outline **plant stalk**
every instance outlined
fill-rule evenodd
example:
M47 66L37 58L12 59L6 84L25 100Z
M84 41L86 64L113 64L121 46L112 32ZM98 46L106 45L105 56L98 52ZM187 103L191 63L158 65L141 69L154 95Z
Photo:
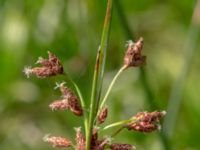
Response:
M76 83L71 79L69 74L66 72L65 71L65 75L69 78L68 79L72 84L76 90L77 93L81 104L81 108L82 107L84 111L83 116L84 114L84 124L85 132L87 135L88 129L88 114L86 110L85 112L86 108L85 101L82 95L81 91Z
M83 98L82 94L79 88L76 83L75 84L72 80L72 82L76 90L80 100L81 104L82 107L84 111L83 116L84 114L84 120L85 134L87 134L88 130L88 114L86 110L85 112L86 107L85 102Z
M117 135L124 129L124 127L120 127L119 129L112 134L111 138L115 137Z
M109 94L110 94L111 90L113 87L116 81L121 74L121 73L128 67L124 65L122 68L121 66L121 68L114 77L110 84L106 93L103 99L99 108L99 111L102 109L105 104Z
M110 30L111 21L112 11L113 0L108 0L107 5L106 15L105 17L103 30L102 34L101 41L98 51L96 61L93 79L91 95L90 109L89 113L88 128L87 127L88 131L86 133L86 150L90 150L91 140L92 133L94 124L94 119L97 112L100 98L101 93L101 89L103 80L104 69L106 56L106 53L108 42Z
M118 126L124 125L131 122L134 122L134 118L133 120L132 118L128 120L124 120L117 122L111 124L106 126L106 127L103 128L103 130L108 130L106 129L112 128Z

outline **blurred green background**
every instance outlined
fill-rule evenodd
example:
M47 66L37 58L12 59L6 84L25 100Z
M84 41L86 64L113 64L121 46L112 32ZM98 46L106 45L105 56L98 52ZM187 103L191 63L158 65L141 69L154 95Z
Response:
M42 141L43 136L48 133L73 138L75 134L73 128L81 126L82 119L73 115L69 111L53 112L48 109L48 104L54 100L59 99L60 95L59 91L53 89L56 81L67 81L67 77L55 77L41 80L34 77L28 79L24 76L23 71L24 66L34 65L38 56L47 57L47 51L49 50L56 54L62 62L66 71L76 82L82 91L85 98L89 99L96 52L99 46L107 0L0 0L0 150L39 150L54 149ZM200 145L199 141L200 133L200 95L199 91L200 87L200 61L199 57L200 41L199 36L200 6L196 7L195 13L193 15L197 0L115 0L112 22L110 41L107 55L105 77L103 88L103 94L110 81L122 64L126 41L130 39L135 40L141 36L144 37L144 49L143 53L147 56L147 64L143 70L136 68L128 69L119 79L113 89L108 101L109 111L109 115L104 125L107 125L116 121L129 118L139 111L162 110L167 110L169 111L163 126L165 132L160 131L151 134L147 134L130 132L125 130L116 137L114 141L136 145L138 150L165 150L162 137L169 137L168 149L181 150L200 150ZM112 133L114 130L110 130L105 133ZM67 82L67 85L72 88L71 84ZM174 125L172 120L175 119Z

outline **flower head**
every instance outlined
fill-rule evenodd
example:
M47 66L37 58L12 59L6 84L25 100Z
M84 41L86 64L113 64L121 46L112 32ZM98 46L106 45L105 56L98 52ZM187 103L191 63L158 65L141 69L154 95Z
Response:
M48 51L49 58L47 59L45 59L41 57L39 57L36 63L36 64L40 64L42 66L40 67L36 67L32 68L30 67L26 67L24 70L24 72L29 78L30 74L34 74L39 78L44 78L57 75L59 74L63 74L64 70L62 65L60 61L53 53L49 52Z
M76 134L76 150L85 150L85 138L81 131L81 130L80 126L79 128L75 128Z
M91 141L91 150L105 150L106 145L108 145L109 141L110 143L111 138L102 138L104 139L96 140L98 139Z
M78 98L71 89L63 85L66 83L63 82L61 83L56 83L56 85L55 89L58 88L59 88L62 94L62 97L63 99L59 101L56 101L50 104L50 108L54 109L52 110L56 110L61 109L59 110L66 109L70 109L74 114L78 116L82 116L83 112L81 105L80 106Z
M49 143L52 144L53 147L60 147L67 148L72 146L71 143L71 141L65 138L61 137L47 135L43 138L44 141Z
M49 106L52 110L62 110L69 109L69 107L68 100L66 99L62 99L64 100L57 100L51 103Z
M100 124L104 123L106 118L107 118L108 111L108 107L103 107L99 114L98 115L98 123Z
M140 66L146 63L146 56L143 56L141 53L143 45L143 38L141 37L135 44L133 41L129 40L127 46L128 46L124 59L124 65L127 67L131 67L131 66L135 67Z
M166 113L165 111L160 112L156 111L148 113L146 112L140 112L135 115L132 119L133 119L133 122L129 123L126 127L130 130L136 130L134 131L144 132L148 133L154 131L158 129L160 129L159 123L161 119Z

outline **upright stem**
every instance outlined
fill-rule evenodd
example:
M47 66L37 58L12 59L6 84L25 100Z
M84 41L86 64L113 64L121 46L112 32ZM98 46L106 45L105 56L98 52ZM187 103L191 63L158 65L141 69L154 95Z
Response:
M91 99L89 115L88 130L88 132L86 132L86 150L90 150L91 139L95 116L98 109L99 102L101 93L101 89L103 80L104 69L106 53L108 42L109 35L110 31L111 18L112 14L112 8L113 0L108 0L107 4L107 8L106 15L105 17L103 30L101 39L101 43L98 51L94 73L92 86Z
M110 31L111 22L112 16L112 12L113 0L108 0L106 14L104 22L104 25L102 34L101 41L99 49L100 53L99 62L100 62L99 71L99 76L98 83L99 81L98 85L99 83L97 90L97 100L95 108L95 115L96 115L98 110L99 104L101 97L101 92L103 80L104 72L105 69L104 69L106 57L106 53L109 39Z
M94 120L93 120L95 112L96 98L97 91L98 75L99 69L98 71L99 62L98 64L99 60L99 50L97 55L96 62L96 63L94 75L93 80L92 88L91 101L89 115L88 130L86 133L86 150L90 150L91 136L92 136L93 124Z
M69 74L65 71L65 74L68 78L69 82L71 82L74 87L75 88L78 95L79 99L81 103L81 105L84 111L83 116L84 114L84 124L85 132L87 135L88 129L88 115L87 111L85 111L86 108L85 101L82 95L81 91L78 86L71 78Z
M116 81L121 74L127 67L124 65L117 73L114 77L110 84L106 93L101 103L99 110L100 111L103 107L104 106L110 92Z
M80 100L81 104L82 107L84 111L83 116L84 114L84 122L85 132L87 135L88 129L88 113L89 112L85 111L86 107L85 102L83 98L82 94L79 88L76 83L72 81L73 84L76 90Z
M200 0L198 0L196 3L196 7L195 7L193 15L193 19L189 28L188 35L185 43L183 46L182 51L186 52L185 53L184 58L184 62L181 69L179 73L179 75L174 84L171 91L168 106L167 110L168 116L167 114L164 120L163 133L163 134L167 135L168 138L171 138L173 136L174 132L174 130L178 115L182 98L182 93L184 89L184 84L187 79L191 65L192 65L193 58L195 50L198 44L200 32L200 19L199 15L200 7Z

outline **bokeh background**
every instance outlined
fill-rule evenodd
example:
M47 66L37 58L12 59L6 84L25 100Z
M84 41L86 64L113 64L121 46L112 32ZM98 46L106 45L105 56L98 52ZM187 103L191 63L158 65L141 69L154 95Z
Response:
M147 56L147 64L143 69L133 68L129 69L121 75L113 89L107 104L109 107L109 115L104 125L110 124L119 120L127 119L139 111L167 110L168 112L161 131L150 134L137 133L124 130L113 141L118 142L127 143L136 145L138 150L162 150L166 149L173 150L200 150L200 145L199 141L200 133L200 95L199 91L200 87L200 58L199 30L200 24L200 2L194 0L115 0L112 22L110 41L107 55L105 77L103 88L103 94L112 78L123 63L123 56L126 50L125 45L127 40L135 40L141 36L144 37L144 49L143 53ZM59 91L53 89L56 81L66 81L68 86L73 88L69 82L67 76L63 76L44 79L39 79L32 77L28 79L24 76L23 71L24 66L34 65L38 56L47 57L47 51L49 50L56 54L64 64L65 70L79 86L86 100L90 98L91 83L96 53L99 45L107 1L102 0L0 0L0 150L41 150L54 149L46 143L44 143L42 139L45 134L60 135L74 139L75 132L73 128L82 126L82 119L73 115L69 111L53 112L48 109L48 104L54 100L59 99L60 95ZM107 134L111 133L115 130L111 130L104 132ZM167 137L168 143L164 142Z

